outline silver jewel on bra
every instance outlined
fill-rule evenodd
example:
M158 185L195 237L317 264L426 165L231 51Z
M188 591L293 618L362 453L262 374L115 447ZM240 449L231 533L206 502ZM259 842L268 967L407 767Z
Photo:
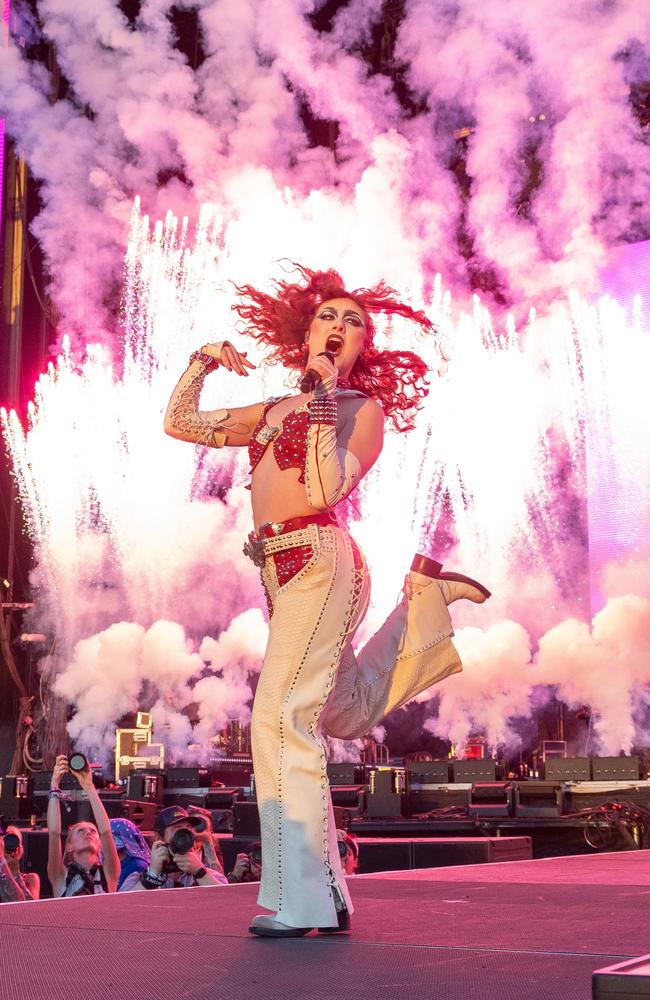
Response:
M280 431L280 427L271 426L264 424L254 438L259 444L267 445L277 437Z

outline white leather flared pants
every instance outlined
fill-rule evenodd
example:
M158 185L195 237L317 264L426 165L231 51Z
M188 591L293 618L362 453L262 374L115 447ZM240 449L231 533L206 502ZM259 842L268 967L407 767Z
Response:
M258 902L276 913L280 921L294 927L337 926L336 894L351 913L353 908L341 867L327 776L327 761L323 733L347 739L362 735L389 712L445 676L461 669L460 661L449 637L453 634L447 606L435 581L418 578L411 599L402 601L356 659L350 641L367 608L370 587L366 563L346 531L337 526L312 526L264 542L266 558L261 576L272 608L268 643L254 702L251 730L254 768L262 838L262 876ZM279 586L271 553L294 545L311 545L311 559L287 584Z

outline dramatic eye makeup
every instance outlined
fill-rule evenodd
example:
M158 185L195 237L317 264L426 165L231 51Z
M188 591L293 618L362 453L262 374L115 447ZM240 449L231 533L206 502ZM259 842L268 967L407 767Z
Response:
M348 320L353 326L364 327L366 325L359 314L353 311L346 311L343 316L343 320ZM338 318L338 314L332 309L328 308L319 314L318 319L329 320Z

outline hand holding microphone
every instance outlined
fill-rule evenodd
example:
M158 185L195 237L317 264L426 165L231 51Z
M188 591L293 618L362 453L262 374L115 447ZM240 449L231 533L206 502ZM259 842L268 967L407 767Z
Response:
M324 379L334 378L334 385L335 383L338 370L334 367L334 374L323 364L317 361L321 358L326 359L330 366L334 366L334 355L333 352L327 350L320 353L313 359L300 384L300 390L304 393L309 393L314 391L318 386L322 385Z

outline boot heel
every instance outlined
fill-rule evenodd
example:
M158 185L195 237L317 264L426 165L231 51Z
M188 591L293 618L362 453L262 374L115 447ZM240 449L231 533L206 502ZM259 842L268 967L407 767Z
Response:
M324 934L331 934L350 931L351 925L350 915L347 909L339 911L337 911L338 925L339 926L323 928L318 927L318 932Z
M432 578L438 578L443 567L442 564L434 560L419 553L416 553L411 564L410 570Z

